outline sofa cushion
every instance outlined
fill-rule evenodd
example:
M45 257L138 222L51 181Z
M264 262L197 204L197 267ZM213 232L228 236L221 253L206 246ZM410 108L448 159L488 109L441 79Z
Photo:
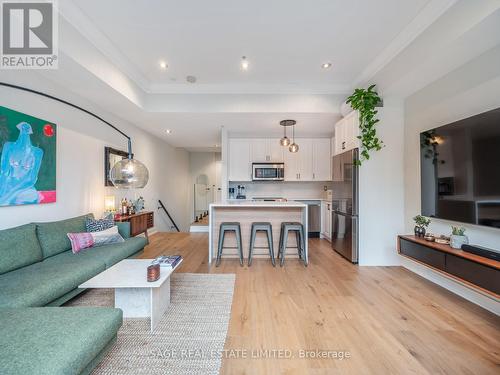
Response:
M67 237L67 233L81 232L85 232L86 228L85 224L88 217L93 217L92 213L82 216L54 222L40 223L36 223L37 227L37 233L44 259L71 249L71 244L69 238Z
M32 307L43 306L71 291L92 277L105 270L105 263L102 259L96 258L84 258L73 254L69 251L52 257L38 263L0 275L0 307Z
M34 374L45 375L80 374L107 345L115 336L122 323L122 313L120 309L91 307L45 307L41 308L0 309L0 367L2 375Z
M0 231L0 274L8 272L37 262L41 261L43 257L42 252L36 234L36 227L33 223Z
M93 259L102 261L106 264L106 268L108 268L122 260L129 257L143 249L146 244L146 239L143 237L132 237L120 243L106 245L85 250L78 254L79 257Z

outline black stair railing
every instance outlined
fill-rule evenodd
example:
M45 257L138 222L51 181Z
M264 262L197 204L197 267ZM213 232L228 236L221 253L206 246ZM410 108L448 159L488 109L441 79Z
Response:
M164 211L170 220L177 231L177 232L181 232L180 231L178 227L173 219L164 205L161 200L158 200L159 204L158 210L159 209L165 210Z

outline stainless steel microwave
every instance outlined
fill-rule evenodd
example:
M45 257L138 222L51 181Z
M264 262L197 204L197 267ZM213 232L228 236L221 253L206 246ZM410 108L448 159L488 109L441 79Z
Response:
M284 163L252 163L252 181L284 181Z

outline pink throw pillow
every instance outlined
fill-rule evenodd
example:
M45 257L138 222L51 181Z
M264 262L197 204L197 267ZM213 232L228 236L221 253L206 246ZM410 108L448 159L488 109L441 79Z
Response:
M75 254L79 253L81 250L92 247L94 244L94 240L93 236L89 233L68 233L67 235L70 240L72 248L72 252Z

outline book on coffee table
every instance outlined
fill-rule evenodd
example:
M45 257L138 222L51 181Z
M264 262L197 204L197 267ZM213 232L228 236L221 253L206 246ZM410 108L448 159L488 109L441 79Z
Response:
M165 255L161 255L153 260L150 264L158 264L162 267L174 268L182 259L182 256L178 255L169 256Z

